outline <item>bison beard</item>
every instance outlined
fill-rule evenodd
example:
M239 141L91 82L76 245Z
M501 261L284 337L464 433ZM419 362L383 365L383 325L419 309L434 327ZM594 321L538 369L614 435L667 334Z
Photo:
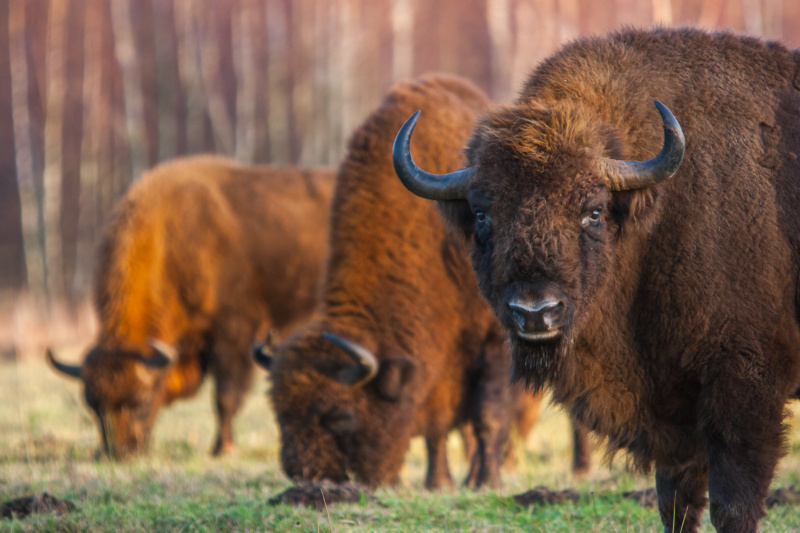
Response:
M553 385L553 398L607 441L610 453L625 448L637 469L655 468L660 513L666 531L697 532L708 491L711 521L720 533L754 533L764 512L763 503L778 460L785 450L785 403L796 394L800 380L800 77L800 53L752 38L693 30L658 29L651 31L627 31L574 42L540 65L523 88L516 103L486 112L468 141L467 168L437 176L415 166L408 149L414 116L400 129L394 151L397 175L413 193L438 201L446 218L473 242L472 261L480 287L513 340L515 377L534 387ZM574 325L560 329L555 310L574 304ZM550 294L525 293L525 287L547 287ZM662 118L655 121L653 100Z
M510 340L513 355L511 378L512 382L523 382L529 391L536 392L545 387L549 386L558 379L562 361L571 354L569 348L574 341L568 336L560 339L533 344L521 340L515 336L511 336Z

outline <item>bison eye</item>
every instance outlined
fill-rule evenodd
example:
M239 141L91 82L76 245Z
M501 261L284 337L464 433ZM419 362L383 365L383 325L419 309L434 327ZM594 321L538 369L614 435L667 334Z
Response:
M602 213L601 209L594 209L582 218L581 225L586 228L588 227L597 226L600 222Z
M482 211L479 210L475 212L476 221L475 234L476 240L480 243L484 243L489 237L491 221L491 217Z

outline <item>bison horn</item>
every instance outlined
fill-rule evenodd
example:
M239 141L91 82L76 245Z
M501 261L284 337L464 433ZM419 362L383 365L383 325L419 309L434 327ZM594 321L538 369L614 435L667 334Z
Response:
M160 340L149 338L147 342L155 352L155 356L148 359L143 360L146 366L158 368L164 368L174 363L178 358L178 352L174 347Z
M399 131L395 140L392 153L395 172L406 188L415 195L432 200L454 200L466 198L468 186L473 173L472 167L447 174L439 175L431 174L422 170L415 164L410 151L410 139L421 111L416 111L404 124Z
M654 102L662 118L664 131L664 142L661 150L658 155L647 161L626 161L603 158L600 163L604 168L608 188L615 191L639 189L657 184L673 176L677 171L683 159L685 151L685 139L680 124L668 108L658 100Z
M337 336L328 332L323 332L322 336L331 341L345 351L357 364L348 366L337 373L335 379L341 383L352 386L362 385L374 378L378 371L379 363L373 354L365 348L349 340Z
M81 378L81 373L82 367L78 365L70 365L59 362L54 356L50 348L47 348L46 355L49 361L53 366L56 369L60 372L70 377L77 378Z
M264 343L258 344L253 346L253 356L256 363L267 371L271 371L271 367L274 361L274 357L272 337L272 333L268 332L267 337Z

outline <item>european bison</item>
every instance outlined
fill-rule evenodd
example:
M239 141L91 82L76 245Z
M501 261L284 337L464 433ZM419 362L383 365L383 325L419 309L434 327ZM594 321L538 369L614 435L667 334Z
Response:
M104 450L117 458L145 449L157 410L178 398L195 395L207 371L214 375L219 430L212 453L218 454L233 448L232 420L250 386L252 373L251 343L269 327L285 332L308 318L316 303L327 249L327 225L335 175L333 170L301 170L292 168L244 167L222 158L203 156L176 160L157 167L132 186L116 212L100 247L94 283L95 304L101 327L97 342L80 367L57 362L48 350L49 359L61 373L83 380L86 403L97 416Z
M456 78L435 76L394 86L379 107L354 133L338 173L331 220L331 254L323 287L320 311L314 321L296 332L272 354L257 348L255 356L271 373L271 397L281 432L281 460L284 471L291 479L346 481L352 475L369 486L396 482L411 436L425 436L429 460L425 486L432 490L452 484L445 448L449 431L463 422L471 421L475 429L478 457L467 481L477 486L499 483L498 466L507 437L514 393L508 384L510 361L501 328L478 292L464 240L447 230L434 205L411 194L395 179L389 154L394 132L411 110L423 107L432 119L419 131L418 157L439 171L451 171L463 163L461 148L486 100L476 87Z
M476 127L467 148L468 168L440 177L416 169L408 151L411 122L399 133L395 153L398 176L415 193L438 201L448 219L472 240L472 261L481 289L512 339L514 376L536 389L546 385L579 421L608 439L610 453L625 448L641 470L655 465L660 514L666 531L696 531L709 489L711 521L720 532L755 532L774 468L784 449L784 405L798 387L800 370L800 53L753 38L691 30L658 29L651 31L627 31L571 43L541 65L529 79L515 104L488 112Z

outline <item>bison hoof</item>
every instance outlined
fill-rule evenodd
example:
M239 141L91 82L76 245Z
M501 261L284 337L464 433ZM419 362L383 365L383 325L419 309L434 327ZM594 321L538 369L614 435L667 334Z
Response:
M229 456L234 455L237 449L235 444L232 442L227 442L225 443L217 443L214 447L212 451L212 455L216 457Z

